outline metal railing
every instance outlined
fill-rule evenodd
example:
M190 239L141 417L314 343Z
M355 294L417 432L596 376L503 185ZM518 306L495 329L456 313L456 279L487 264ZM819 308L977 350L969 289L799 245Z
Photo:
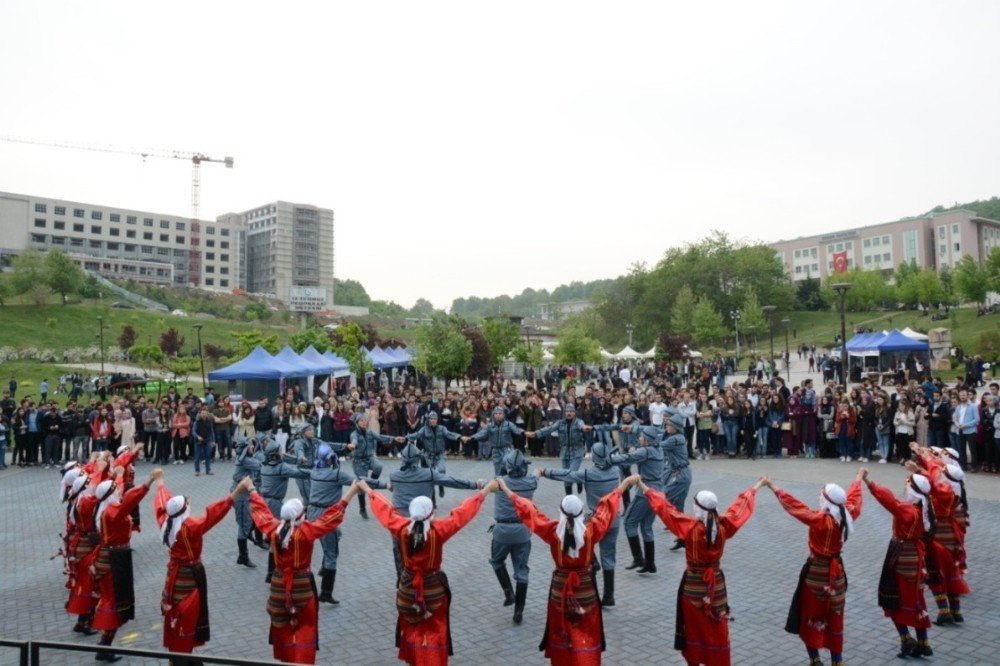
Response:
M170 652L163 650L156 650L81 644L52 641L20 640L0 639L0 648L16 648L19 652L19 666L41 666L47 662L42 658L43 651L70 652L81 652L93 655L102 654L112 654L128 657L136 657L155 660L160 663L170 663L183 664L192 663L209 665L236 666L272 666L286 662L281 662L219 656L206 654L190 654Z
M19 658L17 663L21 666L30 666L29 656L30 650L30 641L0 639L0 648L6 648L17 649L19 653ZM6 654L6 650L1 650L0 654Z

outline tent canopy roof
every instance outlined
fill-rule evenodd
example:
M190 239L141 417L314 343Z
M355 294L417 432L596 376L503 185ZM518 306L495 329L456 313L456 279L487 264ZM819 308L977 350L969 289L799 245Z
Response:
M296 369L280 360L273 357L265 350L261 346L257 346L253 351L244 358L226 367L207 373L210 380L275 380L284 377L295 376Z

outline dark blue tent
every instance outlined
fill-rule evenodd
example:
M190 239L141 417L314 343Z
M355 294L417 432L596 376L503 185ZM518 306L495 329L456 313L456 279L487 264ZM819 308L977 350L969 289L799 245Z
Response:
M929 351L929 344L927 341L914 339L907 336L898 330L894 328L878 342L877 346L879 353L918 351Z
M309 346L299 355L302 359L319 367L326 369L315 374L330 374L335 376L339 376L348 372L349 368L347 362L335 356L332 358L319 353L313 346ZM340 360L332 360L335 358Z
M208 373L208 378L212 380L276 380L285 377L295 376L296 369L272 356L260 346L257 346L248 356L226 367Z

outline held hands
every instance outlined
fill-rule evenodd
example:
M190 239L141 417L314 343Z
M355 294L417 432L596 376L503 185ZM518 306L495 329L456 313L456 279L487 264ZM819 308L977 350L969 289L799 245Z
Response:
M494 492L500 488L499 480L496 478L494 478L485 485L482 489L482 493L485 495Z
M242 480L235 490L238 494L247 493L251 492L254 488L253 481L251 477L247 476Z
M395 443L398 444L403 444L406 440L403 436L398 436L394 438Z
M513 493L502 477L499 477L493 480L498 486L501 491L505 493L509 498Z
M356 447L354 443L349 443L346 447L347 450L350 451L354 451Z
M865 466L858 469L856 480L859 481L863 481L867 480L868 476L868 470Z
M536 476L541 477L545 476L544 475L545 469L544 467L537 467L536 466L535 471Z
M921 469L914 461L910 460L906 462L905 467L909 472L914 473L920 473Z
M768 485L770 481L768 477L763 476L758 479L758 481L752 486L755 491L764 485Z
M535 431L527 431L524 433L526 438L535 439L536 435Z
M164 475L162 468L156 468L150 472L147 483L147 488L151 486L153 482L158 481L163 479ZM116 468L115 473L117 476L120 472L121 468Z
M357 486L358 491L368 494L372 492L372 488L369 486L365 480L361 479L356 481L351 487Z

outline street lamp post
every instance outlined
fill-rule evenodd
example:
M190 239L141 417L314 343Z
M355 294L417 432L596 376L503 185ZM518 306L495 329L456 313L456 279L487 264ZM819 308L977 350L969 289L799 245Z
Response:
M740 309L735 309L729 314L734 323L735 339L736 367L739 367L740 352L740 348L738 324L741 317Z
M749 325L747 328L747 343L752 349L756 348L756 325Z
M789 337L788 326L791 320L787 318L783 318L780 322L784 325L785 341L785 346L786 378L790 382L790 364L789 341Z
M849 378L848 373L849 369L847 352L846 329L845 306L845 298L846 292L853 286L849 283L836 283L831 286L839 298L839 304L841 324L841 377L845 389L847 388Z
M196 330L198 345L198 351L200 363L203 393L203 395L206 391L207 386L204 362L204 352L201 340L201 329L203 328L203 324L199 323L192 326Z
M630 348L632 346L633 338L633 334L634 328L631 323L627 323L625 326L628 336L628 344Z
M769 328L770 342L770 359L772 367L772 376L775 369L775 364L773 330L773 322L772 313L777 307L773 305L765 305L761 307L767 318Z
M100 353L101 373L101 377L104 378L105 368L104 364L105 360L104 337L103 333L105 325L102 316L98 316L97 319L99 323L99 335Z

